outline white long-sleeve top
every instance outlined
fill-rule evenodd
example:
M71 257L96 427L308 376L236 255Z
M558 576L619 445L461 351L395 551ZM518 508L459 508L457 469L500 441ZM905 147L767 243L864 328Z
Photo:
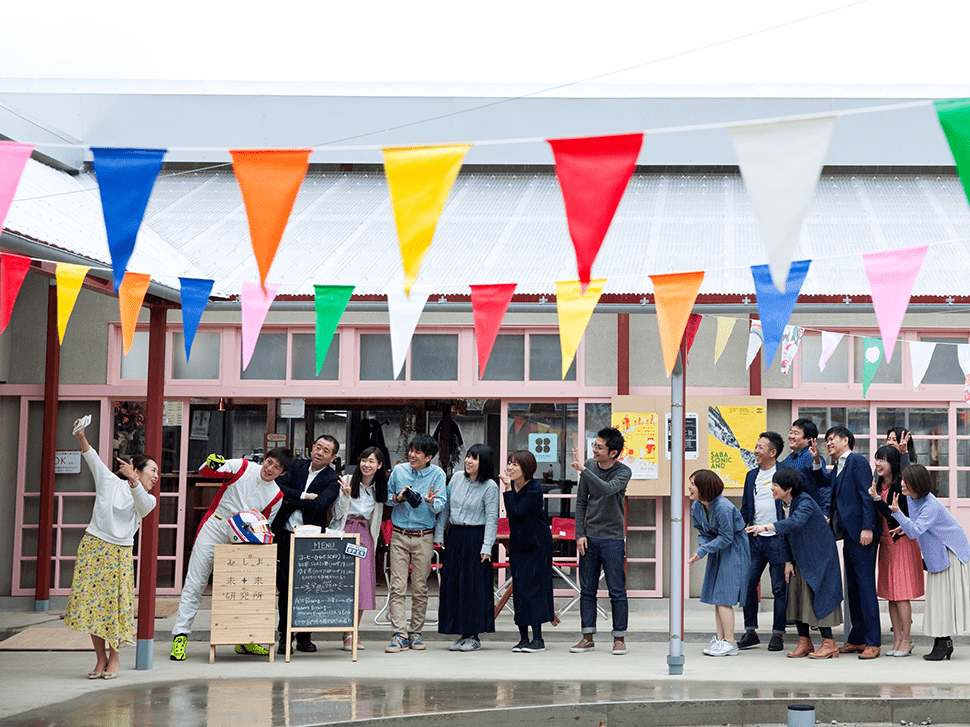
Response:
M108 468L100 458L94 448L90 448L81 454L94 476L96 493L91 522L85 531L96 537L109 543L122 546L132 546L134 535L140 525L141 519L153 510L156 505L156 498L147 492L141 484L131 488L127 480L120 478Z

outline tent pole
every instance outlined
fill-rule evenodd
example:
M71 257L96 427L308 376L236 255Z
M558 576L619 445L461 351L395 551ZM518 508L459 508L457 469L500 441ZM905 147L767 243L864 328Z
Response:
M684 547L685 535L684 512L685 434L686 372L683 362L686 358L686 343L682 340L679 354L671 376L671 478L670 485L671 507L670 550L671 555L669 613L670 637L667 661L670 675L682 675L684 666L684 596L685 558Z

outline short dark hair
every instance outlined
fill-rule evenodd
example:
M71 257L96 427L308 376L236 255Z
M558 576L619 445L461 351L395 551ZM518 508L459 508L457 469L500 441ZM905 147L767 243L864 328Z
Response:
M797 427L801 429L805 438L808 439L817 439L819 433L817 425L809 418L797 418L792 424L793 427Z
M141 454L132 458L131 463L134 469L139 472L143 472L149 462L154 462L154 459L146 454Z
M378 468L374 475L373 481L373 485L375 489L375 500L379 503L383 503L387 498L387 481L386 464L381 450L377 447L370 447L362 451L358 459L358 465L351 477L351 498L356 499L360 497L360 490L363 476L359 466L360 462L373 455L378 462Z
M706 469L702 469L695 472L690 478L697 490L698 494L698 499L704 502L710 502L723 493L724 487L723 481L715 472Z
M933 484L928 471L923 465L915 464L910 464L902 471L902 478L906 483L908 488L913 494L916 500L922 498L933 492Z
M771 431L766 431L759 434L759 439L763 438L767 439L775 450L775 457L776 459L780 458L781 453L784 448L784 441L779 433Z
M611 452L616 451L618 455L622 455L625 444L625 439L619 430L614 427L608 427L602 429L597 432L597 438L603 439L608 451Z
M408 446L409 450L414 449L422 453L426 456L434 457L439 451L439 445L432 437L426 434L418 434L411 439Z
M484 483L495 480L495 467L492 448L484 443L471 446L466 453L466 457L472 457L478 460L479 466L478 473L476 481Z
M901 442L906 435L910 435L907 447L907 452L912 463L916 463L917 458L914 441L911 436L911 432L904 427L900 426L896 426L888 429L886 435L888 442L888 438L891 434L895 435L896 443Z
M339 450L340 446L338 440L334 437L328 434L323 434L314 439L314 445L321 440L327 441L333 445L333 454L336 455Z
M517 450L510 453L507 460L510 463L514 462L519 465L523 473L525 481L532 480L537 468L537 463L533 454L526 450Z
M830 428L826 431L825 440L827 441L832 435L840 438L844 438L848 440L848 445L850 450L854 450L855 438L852 432L847 428L843 426L835 426Z
M264 460L271 457L279 463L284 472L290 467L293 457L291 452L289 449L282 447L278 447L268 451L264 456Z
M787 467L781 467L776 470L772 478L772 482L776 483L782 490L790 491L794 497L803 491L803 479L801 475L797 470Z

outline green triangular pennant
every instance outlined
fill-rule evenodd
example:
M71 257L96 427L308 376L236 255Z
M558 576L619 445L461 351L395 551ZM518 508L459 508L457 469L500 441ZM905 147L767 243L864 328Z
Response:
M315 285L315 300L316 322L315 336L316 352L316 374L320 374L338 324L353 292L355 286L337 286Z
M940 123L946 137L968 200L970 202L970 99L953 99L955 100L939 101L934 104Z

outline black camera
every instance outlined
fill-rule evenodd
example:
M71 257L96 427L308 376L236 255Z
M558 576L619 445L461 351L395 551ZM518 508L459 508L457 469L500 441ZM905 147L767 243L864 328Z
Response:
M423 497L412 489L410 488L406 488L400 493L403 500L409 504L413 508L419 507L423 501Z

